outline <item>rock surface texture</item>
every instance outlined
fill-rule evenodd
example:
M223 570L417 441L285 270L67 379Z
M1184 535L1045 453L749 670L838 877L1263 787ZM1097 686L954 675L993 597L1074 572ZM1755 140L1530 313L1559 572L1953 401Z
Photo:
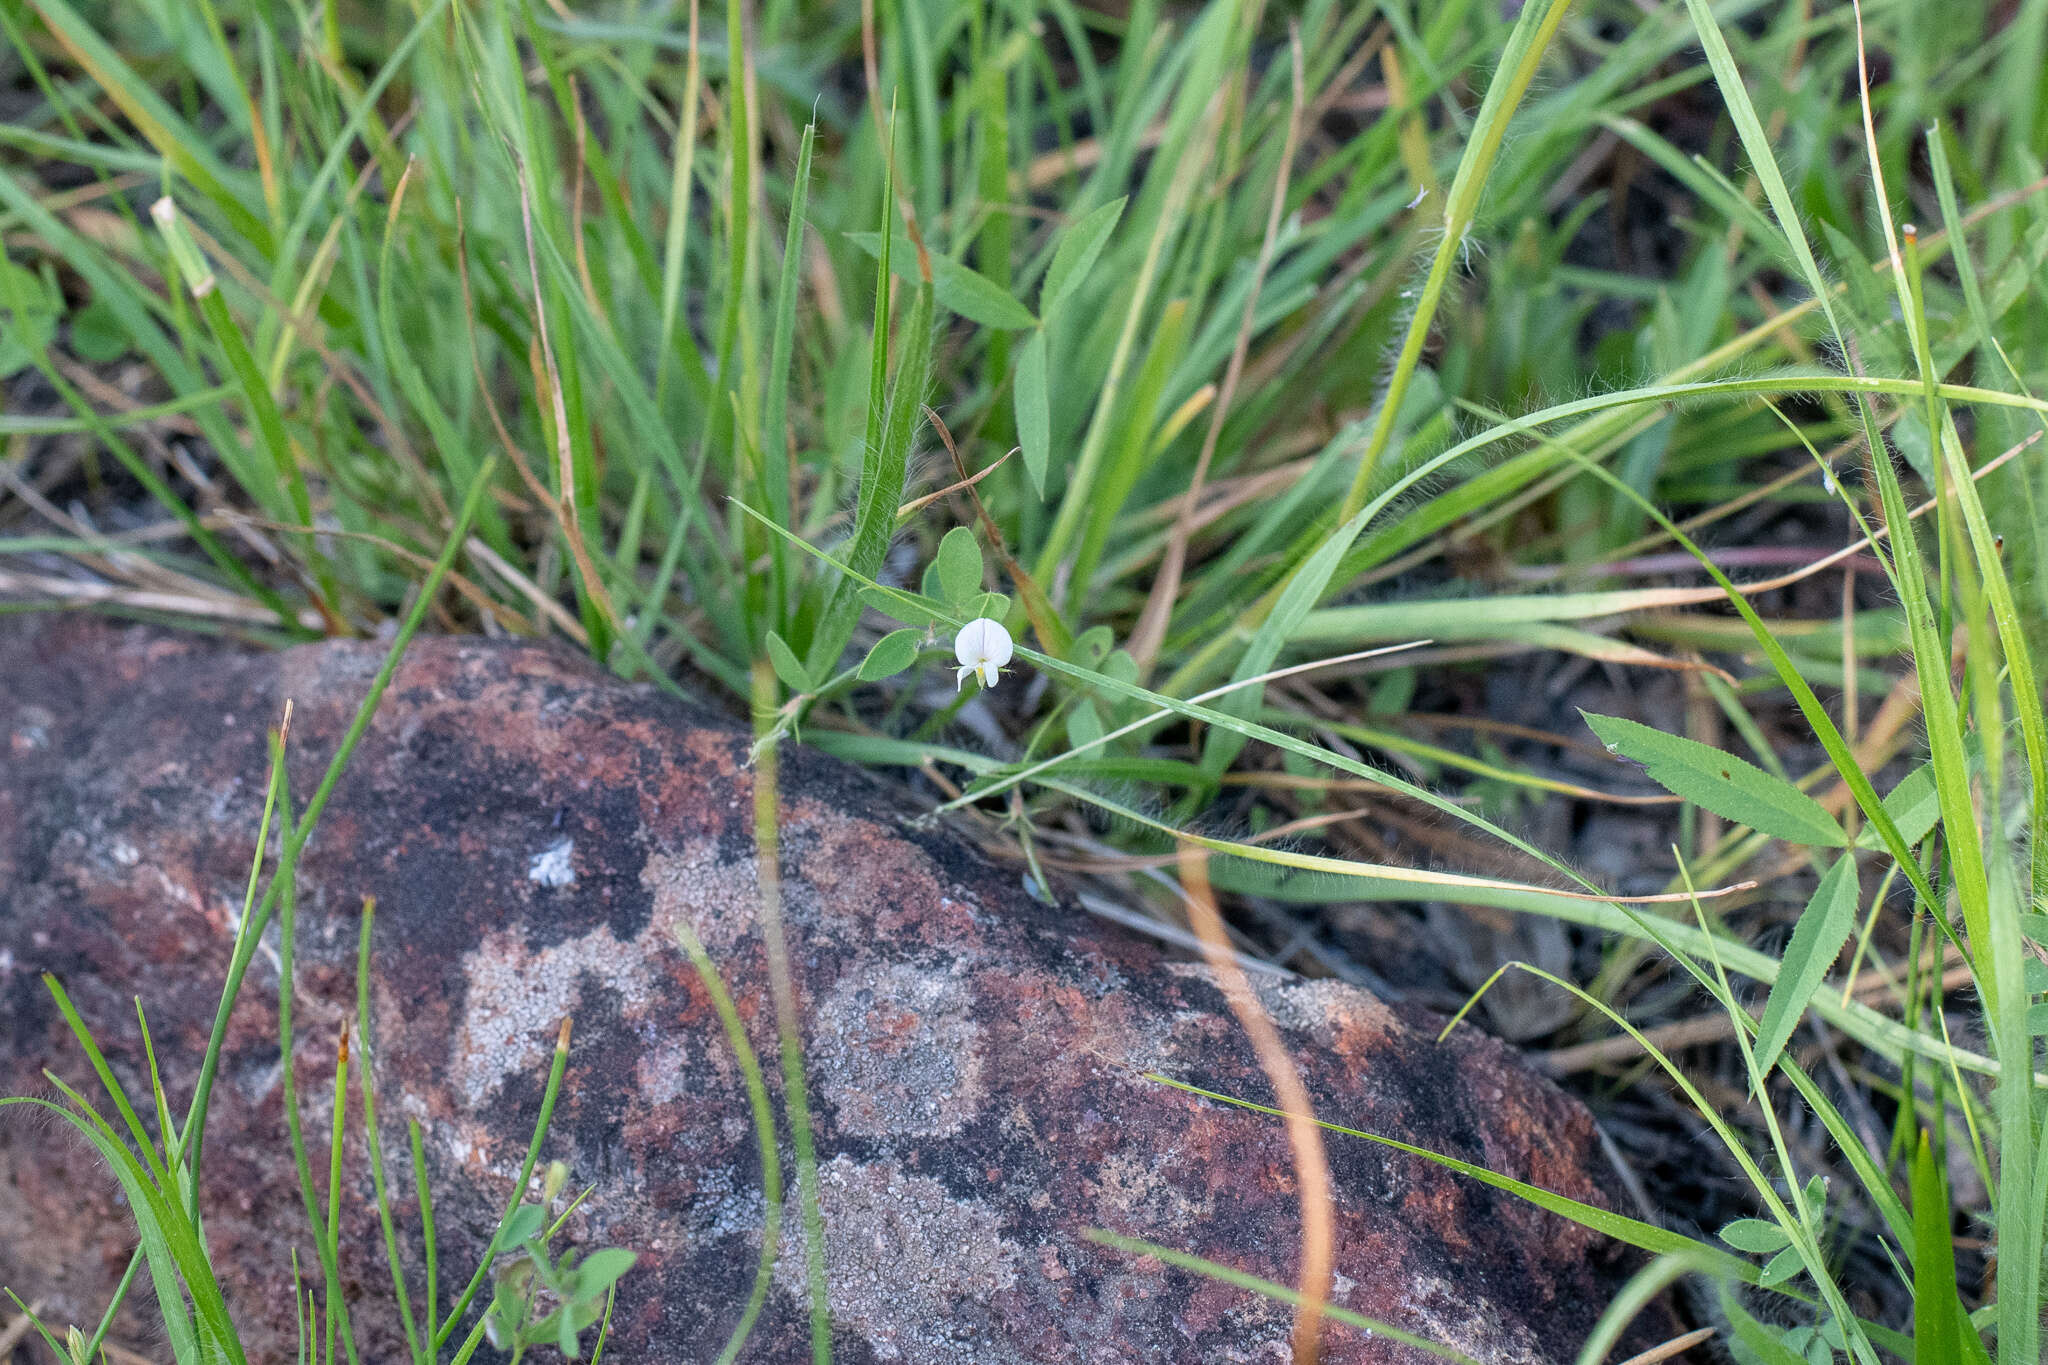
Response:
M687 923L719 965L770 1073L776 1048L760 933L748 739L728 721L601 675L588 662L550 647L425 638L413 645L302 860L299 899L297 1076L311 1134L325 1134L335 1038L352 1009L360 900L377 897L372 1035L388 1159L405 1186L404 1120L423 1124L441 1242L444 1306L479 1254L525 1152L560 1018L575 1020L569 1071L546 1153L595 1190L566 1228L571 1243L633 1247L608 1360L708 1362L731 1331L755 1274L764 1213L761 1166L741 1075L704 986L673 937ZM1148 1070L1262 1100L1271 1091L1205 972L1018 889L1018 879L943 834L909 829L884 791L836 761L787 745L782 763L781 866L818 1142L835 1360L844 1363L1285 1361L1289 1310L1254 1295L1084 1240L1090 1227L1146 1238L1287 1282L1300 1221L1282 1125L1145 1081ZM307 798L382 660L380 646L344 642L266 653L89 618L15 619L0 625L0 1093L49 1093L44 1067L91 1094L92 1076L38 976L59 975L138 1096L147 1084L132 998L141 996L177 1105L190 1093L239 917L265 785L265 732L292 698L291 791ZM1407 1155L1333 1136L1339 1302L1498 1365L1569 1360L1630 1267L1608 1244L1568 1223ZM1422 1144L1598 1204L1611 1184L1588 1116L1496 1042L1465 1027L1438 1045L1436 1022L1327 981L1262 987L1324 1117ZM264 949L233 1020L203 1159L207 1229L253 1360L293 1359L290 1247L312 1263L282 1124L274 952ZM111 1177L66 1128L0 1110L0 1280L60 1321L94 1322L133 1245ZM368 1362L401 1360L359 1135L348 1153L343 1270ZM801 1258L785 1249L746 1362L808 1359ZM1420 1353L1333 1325L1326 1361L1421 1361ZM405 1202L399 1220L417 1290L417 1210ZM128 1344L160 1347L131 1314Z

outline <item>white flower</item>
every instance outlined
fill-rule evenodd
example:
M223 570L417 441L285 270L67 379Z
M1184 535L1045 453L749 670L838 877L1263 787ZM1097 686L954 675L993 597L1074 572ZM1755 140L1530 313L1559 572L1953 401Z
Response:
M993 688L999 680L999 669L1011 661L1013 649L1010 635L998 621L987 618L977 618L962 628L955 641L955 656L960 665L956 674L956 691L970 674L978 674L985 688Z

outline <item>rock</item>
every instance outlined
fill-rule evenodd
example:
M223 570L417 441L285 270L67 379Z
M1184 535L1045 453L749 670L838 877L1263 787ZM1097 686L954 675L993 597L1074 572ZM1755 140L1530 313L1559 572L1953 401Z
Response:
M571 1063L546 1150L594 1191L566 1227L572 1244L634 1248L607 1357L627 1361L708 1361L746 1302L760 1247L763 1179L742 1079L705 989L671 932L687 923L716 959L770 1073L776 1055L757 905L748 738L727 720L611 679L560 649L465 639L420 639L412 648L306 852L299 889L297 1077L311 1135L325 1134L335 1039L352 1008L360 899L377 898L371 1030L388 1158L405 1188L404 1120L423 1124L440 1236L444 1307L481 1252L532 1133L558 1020L574 1017ZM1147 1070L1262 1100L1270 1090L1205 972L1069 909L1037 904L1004 872L945 834L908 828L884 790L845 765L790 745L782 758L782 875L818 1141L835 1359L843 1364L1286 1360L1289 1310L1246 1292L1084 1240L1091 1227L1156 1241L1284 1282L1293 1275L1299 1224L1288 1146L1279 1122L1147 1082ZM91 618L13 618L0 626L0 1093L49 1093L44 1067L92 1094L92 1076L38 976L61 977L135 1095L148 1092L132 997L141 996L177 1107L190 1095L240 911L266 779L265 732L292 698L291 790L304 803L380 664L379 646L340 642L266 653ZM1495 1363L1568 1361L1634 1263L1607 1241L1440 1167L1357 1140L1332 1137L1339 1303ZM1598 1204L1608 1183L1589 1116L1497 1042L1465 1027L1438 1045L1439 1021L1325 980L1262 988L1324 1117L1447 1152ZM204 1153L203 1203L211 1245L253 1361L294 1357L290 1249L313 1265L283 1131L273 950L259 951L230 1031ZM95 1322L133 1243L113 1180L67 1128L0 1110L0 1280L60 1321ZM345 1284L368 1362L402 1359L356 1118L343 1212ZM786 1248L744 1361L796 1361L808 1353L800 1258ZM1409 1361L1419 1353L1333 1325L1326 1361ZM418 1294L418 1210L401 1198L398 1221ZM1631 1340L1647 1346L1671 1334L1662 1308ZM159 1345L132 1311L122 1327L131 1345Z

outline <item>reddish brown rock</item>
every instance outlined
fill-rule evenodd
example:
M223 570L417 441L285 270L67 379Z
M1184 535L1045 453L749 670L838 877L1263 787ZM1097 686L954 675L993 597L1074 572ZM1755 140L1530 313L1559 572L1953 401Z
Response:
M405 1116L424 1124L447 1278L468 1272L508 1191L536 1114L557 1020L573 1015L576 1043L548 1151L596 1190L568 1228L576 1243L636 1248L609 1359L708 1361L736 1319L755 1270L763 1210L760 1166L741 1079L704 988L671 935L686 922L719 962L764 1059L775 1056L756 903L747 740L733 726L549 648L437 638L415 643L301 866L300 1093L321 1105L336 1031L351 1007L358 902L379 901L373 993L377 1075L397 1169ZM1288 1311L1244 1292L1084 1241L1092 1226L1184 1248L1274 1279L1290 1279L1299 1225L1286 1138L1276 1122L1147 1083L1146 1070L1261 1099L1269 1090L1206 974L1066 909L1043 906L950 837L906 828L881 790L847 767L792 746L783 759L782 870L819 1142L835 1358L843 1363L1276 1361L1286 1359ZM82 618L0 625L0 1092L45 1091L44 1067L85 1088L91 1076L37 976L58 973L135 1087L143 1074L131 996L140 995L182 1104L215 1007L264 795L266 726L294 699L292 790L308 796L381 660L376 646L337 643L266 654ZM1629 1267L1602 1239L1438 1167L1358 1141L1332 1138L1340 1302L1496 1364L1569 1360ZM1434 1023L1330 982L1265 988L1324 1117L1427 1145L1596 1203L1605 1178L1588 1116L1496 1042L1465 1028L1439 1046ZM311 1262L285 1146L275 1038L275 956L261 952L232 1025L205 1151L207 1229L254 1360L291 1359L290 1247ZM79 1141L0 1111L0 1280L62 1320L92 1322L132 1246L113 1183ZM351 1153L345 1277L372 1362L399 1359L361 1151ZM747 1361L807 1359L799 1262L785 1252ZM1383 1341L1333 1327L1324 1358L1338 1363L1422 1359Z

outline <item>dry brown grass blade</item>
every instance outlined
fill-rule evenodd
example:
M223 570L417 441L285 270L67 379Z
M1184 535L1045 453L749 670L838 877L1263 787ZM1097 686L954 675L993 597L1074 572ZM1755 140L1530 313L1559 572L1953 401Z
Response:
M1344 791L1394 791L1390 784L1355 778L1327 778L1278 772L1225 774L1220 780L1223 786L1248 786L1281 790L1307 790L1325 793ZM1573 783L1559 782L1543 789L1580 800L1626 806L1667 806L1679 804L1681 798L1668 794L1623 794L1607 792Z
M576 510L574 462L565 401L545 317L543 292L539 278L533 235L531 186L522 164L519 169L521 219L527 248L529 276L534 292L535 328L546 400L553 419L560 494L548 503L567 543L590 599L613 632L624 634L624 626L588 550Z
M1319 1354L1323 1309L1331 1292L1334 1248L1334 1219L1327 1156L1307 1090L1271 1019L1259 1003L1230 944L1207 877L1207 854L1184 842L1180 845L1179 869L1192 925L1202 942L1204 956L1231 1009L1249 1037L1259 1063L1273 1087L1277 1107L1284 1111L1286 1128L1293 1154L1302 1212L1302 1232L1297 1305L1293 1336L1293 1365L1315 1365Z
M479 537L470 537L466 544L467 553L477 562L490 570L530 602L538 614L554 624L563 634L583 647L588 647L588 636L582 625L528 576L510 564ZM542 634L537 621L531 623L535 634Z
M1305 97L1302 48L1298 28L1289 27L1292 86L1290 116L1260 249L1242 311L1237 335L1189 486L1181 497L1179 511L1159 570L1142 613L1126 645L1142 676L1148 674L1161 646L1182 579L1188 544L1207 474L1246 365L1258 302L1275 252L1294 161L1301 135Z
M228 512L209 519L216 524L224 526L250 525L281 534L304 536L317 535L325 539L350 540L373 545L383 552L403 561L424 572L434 567L433 557L399 544L388 537L370 532L320 528L316 530L237 512ZM515 629L529 629L530 623L490 596L480 584L452 568L445 575L445 580L456 593L472 604L480 614L497 620L500 625ZM467 543L472 549L483 543L472 536Z
M1717 1329L1713 1327L1704 1327L1681 1335L1629 1358L1620 1365L1657 1365L1711 1339L1716 1333Z
M476 335L476 310L468 266L466 227L462 202L459 198L455 201L457 249L456 258L464 305L463 310L472 364L472 371L483 406L507 458L537 502L544 507L552 506L554 495L536 475L525 455L513 438L493 395L493 389L483 369L481 354Z
M1048 188L1067 176L1092 168L1101 161L1104 149L1100 140L1093 137L1078 138L1067 146L1040 154L1019 171L1011 172L1008 179L1009 193L1021 197ZM1156 148L1165 135L1166 122L1163 118L1138 133L1135 145L1142 152Z
M927 506L954 493L972 488L999 468L1021 448L1013 447L1011 451L971 475L967 475L944 487L900 505L897 511L898 520L905 518ZM936 421L936 416L928 406L925 412Z
M78 606L101 605L265 626L277 625L278 613L254 601L128 588L0 569L0 593ZM325 619L311 610L300 613L299 624L309 629L321 629Z
M28 1305L26 1312L17 1316L0 1327L0 1359L6 1359L15 1348L23 1342L34 1328L34 1320L42 1311L45 1302L40 1299Z

